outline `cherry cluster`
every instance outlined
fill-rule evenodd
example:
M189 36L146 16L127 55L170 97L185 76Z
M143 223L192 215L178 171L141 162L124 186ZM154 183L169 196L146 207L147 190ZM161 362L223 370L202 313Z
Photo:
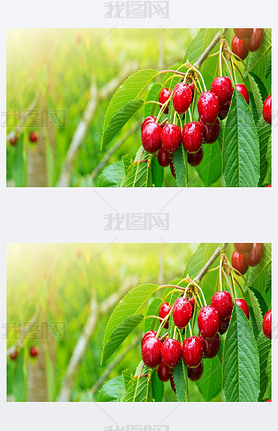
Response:
M220 341L219 333L224 334L228 328L234 304L231 295L228 291L216 291L212 297L211 304L205 306L200 309L197 320L198 324L199 332L198 336L191 335L182 341L180 330L184 330L190 322L194 311L195 304L195 300L193 296L191 298L181 297L177 298L172 307L169 303L165 302L160 306L159 316L164 324L164 329L168 328L170 316L172 314L174 324L179 334L180 340L168 337L168 333L161 337L159 332L149 331L143 336L141 344L142 358L145 365L150 368L157 370L159 379L164 382L170 380L172 388L175 392L175 387L173 377L173 370L179 363L181 359L186 363L189 380L198 381L202 376L204 367L202 359L215 357L218 352ZM242 309L249 320L249 310L246 301L242 298L236 300L237 305Z
M34 358L38 356L39 352L39 349L35 346L31 346L29 350L29 353L30 357ZM17 358L18 354L18 350L16 347L10 354L9 356L12 361L15 361Z
M260 262L264 252L264 243L234 243L235 250L233 252L231 261L232 263L232 267L242 275L246 273L249 267L249 266L254 267Z
M29 141L32 143L36 143L38 141L39 137L36 131L31 131L29 135ZM16 134L14 134L9 140L9 142L11 146L15 146L17 143L18 139L18 135Z
M239 28L234 30L235 36L233 37L231 46L233 53L237 56L242 60L246 59L249 53L249 52L253 52L258 50L263 40L264 36L264 29L260 28Z

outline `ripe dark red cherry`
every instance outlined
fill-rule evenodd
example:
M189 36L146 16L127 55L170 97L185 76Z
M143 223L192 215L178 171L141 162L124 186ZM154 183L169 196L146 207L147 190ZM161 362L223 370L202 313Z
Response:
M258 50L263 40L264 36L264 29L260 28L254 28L251 36L246 43L247 47L247 49L251 52Z
M201 344L201 346L203 354L204 354L205 344L205 339L200 335L199 334L198 338Z
M272 116L272 97L270 94L265 100L263 106L263 117L265 121L269 124L271 124Z
M241 94L244 98L247 104L249 104L249 94L247 89L245 85L243 84L237 84L235 87Z
M209 125L204 125L205 127L204 139L205 143L213 143L217 140L219 133L220 128L220 124L218 118L217 118L213 124L208 126Z
M253 29L251 28L234 28L234 32L236 36L240 39L249 39L251 37Z
M264 334L267 338L271 339L272 331L272 310L269 310L265 315L263 321L263 330Z
M218 98L219 104L224 104L228 103L231 99L232 97L233 89L231 81L229 77L228 76L224 76L222 77L216 77L212 82L211 86L211 90Z
M238 253L236 250L233 251L231 262L233 267L243 275L246 273L249 267L248 263L247 263L245 255L243 254Z
M213 307L209 305L204 307L200 310L198 317L198 325L200 333L205 339L212 339L216 334L218 330L219 322L219 316L217 310Z
M161 126L154 122L147 122L144 126L141 133L142 140L142 144L145 150L149 153L155 153L160 149L161 145L161 130L162 132Z
M159 97L159 102L163 104L168 100L171 95L172 92L166 87L163 87L161 91ZM165 115L166 113L167 115L169 107L167 106L164 111Z
M170 377L170 374L166 366L162 360L158 368L158 375L159 379L163 382L165 382L169 381Z
M201 162L203 158L204 151L203 150L203 146L201 146L199 150L197 152L193 153L187 153L187 159L189 164L193 167L194 167L198 166Z
M183 298L177 298L173 306L173 320L176 326L181 329L181 328L185 328L186 326L189 322L192 316L192 306L190 302L186 298L182 297Z
M219 318L224 319L231 315L233 307L231 294L227 291L217 291L217 293L216 291L212 297L211 304L212 308L213 306L218 312Z
M257 265L260 261L263 255L264 251L264 244L262 243L253 243L252 249L248 255L246 257L246 261L248 265L252 267Z
M170 375L170 381L172 389L176 395L176 390L174 380L173 375Z
M199 338L195 336L191 336L193 337L186 338L183 343L182 353L183 359L186 365L190 367L197 367L200 363L202 359L203 353L202 347Z
M189 299L190 304L191 303L192 309L192 313L193 315L195 304L195 300L193 296Z
M161 350L162 355L162 359L167 366L171 368L173 368L177 366L180 360L182 351L180 342L176 340L171 338L168 338L163 342L162 347L162 352Z
M223 105L221 104L219 105L218 118L221 120L225 119L227 116L229 111L230 105L229 101L228 103Z
M173 94L173 104L174 108L178 113L182 114L186 112L190 105L192 101L192 91L191 89L186 83L182 82L183 83L179 83L174 87Z
M237 305L241 308L245 315L246 315L247 319L249 319L249 309L247 303L244 298L238 298L240 299L236 299L236 301L235 301Z
M228 318L224 319L219 319L219 324L218 331L221 335L225 333L227 330L229 326L230 319L230 315Z
M232 47L232 52L243 60L246 59L247 56L249 52L246 45L245 40L237 38L235 35L232 40L231 49Z
M37 347L35 346L31 346L29 350L29 353L31 357L37 357L39 353L39 351Z
M142 357L143 361L147 367L152 368L156 368L161 362L162 358L161 354L162 344L160 340L155 337L150 337L146 338L142 346Z
M174 166L173 161L174 160L170 160L170 169L172 174L175 179L176 179L176 175Z
M15 361L18 355L18 350L16 349L14 349L10 354L9 356L12 361Z
M155 123L157 119L157 117L153 116L150 116L146 117L141 126L141 131L142 131L145 125L150 122L153 123Z
M157 333L156 331L149 331L145 333L141 341L141 348L142 346L143 345L145 340L150 337L156 337Z
M203 350L205 359L206 358L212 358L216 356L218 352L220 341L219 335L217 332L216 335L210 340L208 340L204 339L204 348Z
M159 317L163 319L170 313L172 306L168 304L170 303L164 302L161 306L159 312ZM165 330L166 329L169 327L169 323L168 320L164 326Z
M192 99L194 97L195 87L195 86L194 82L192 82L188 85L192 92Z
M173 153L178 150L179 147L181 143L181 129L176 125L168 123L169 124L166 124L162 130L161 137L161 139L162 145L167 152L172 153Z
M198 101L198 110L200 118L200 119L204 124L209 125L213 124L216 119L218 115L219 107L219 103L218 98L212 91L208 91L201 94Z
M38 134L36 132L32 131L31 131L29 135L29 138L30 142L34 143L37 142L38 138Z
M203 367L203 362L202 360L198 366L193 368L189 367L187 367L188 377L191 381L196 381L200 379L203 373L204 365Z
M236 251L241 254L248 253L250 253L252 249L253 244L251 243L235 243L233 244L234 246Z
M11 146L15 146L17 142L18 138L18 137L16 134L10 138L9 141L9 142Z
M182 135L182 140L184 147L187 151L191 153L196 152L200 149L203 140L203 136L201 128L198 122L193 121L184 125Z
M158 152L157 156L158 162L160 166L165 167L169 166L170 162L170 160L166 151L164 148L165 147L161 147Z

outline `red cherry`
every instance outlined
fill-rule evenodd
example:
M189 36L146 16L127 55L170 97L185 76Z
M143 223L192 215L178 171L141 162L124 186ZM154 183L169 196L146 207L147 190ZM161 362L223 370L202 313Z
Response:
M243 84L237 84L235 87L241 94L244 98L247 104L249 104L249 94L247 89L245 85Z
M197 152L193 153L187 153L187 159L189 164L193 167L194 167L198 166L201 162L203 158L204 151L203 150L203 146L201 146L199 150Z
M202 359L203 353L203 352L199 338L195 336L191 336L193 337L186 338L183 343L182 353L183 359L186 365L190 367L197 367L200 363Z
M218 330L219 322L219 316L217 310L213 307L209 305L204 307L200 310L198 317L198 325L200 332L201 335L206 339L212 339L216 334Z
M184 125L182 135L182 140L184 147L188 152L192 153L197 152L200 148L202 144L203 138L202 130L198 122L193 121Z
M229 103L222 105L221 103L219 106L218 117L221 121L222 120L226 118L228 114L230 106L230 102L227 102Z
M162 345L162 352L161 350L162 355L162 359L167 366L171 368L173 368L177 366L180 360L181 356L181 343L176 340L171 338L167 338Z
M159 379L163 382L165 382L169 381L170 377L170 374L166 366L162 360L158 368L158 375Z
M262 243L253 243L252 249L251 251L246 257L247 264L252 267L256 266L260 261L263 255L264 251L264 244Z
M181 328L185 328L186 326L189 322L192 316L192 307L191 303L185 298L184 297L180 298L177 298L173 306L173 320L176 326L181 329Z
M251 36L247 42L246 45L247 45L247 49L251 52L258 50L263 40L264 36L264 29L260 28L254 28Z
M209 125L203 125L205 126L205 130L204 139L205 143L213 143L217 140L219 133L220 126L218 118L217 118L213 124L208 126Z
M142 131L145 125L150 122L153 123L155 123L157 119L157 117L153 116L150 116L146 117L141 126L141 131Z
M225 104L229 102L231 100L233 92L232 89L233 89L231 81L229 77L228 76L225 76L221 77L217 77L213 79L211 86L211 90L218 98L219 104Z
M263 106L263 117L265 121L269 124L271 124L272 116L272 97L270 94L265 100Z
M217 291L217 293L216 291L212 297L211 304L212 308L213 306L218 312L219 318L224 319L225 319L230 315L231 315L233 307L232 302L232 298L229 292L227 291Z
M156 331L149 331L145 333L141 341L141 347L142 347L146 339L150 337L156 337L157 333Z
M205 339L200 335L199 334L198 338L201 344L201 347L204 354L205 344Z
M192 307L192 313L193 315L195 304L195 300L193 296L189 299L189 301Z
M246 45L245 40L237 38L235 35L232 40L231 49L232 47L232 52L243 60L246 59L247 56L249 52Z
M150 337L146 338L142 346L142 357L143 361L147 367L152 368L156 368L160 363L162 359L161 353L162 345L161 341L155 337Z
M242 298L238 298L240 299L236 299L236 301L235 301L237 305L241 308L245 315L246 315L247 319L249 319L249 310L246 300Z
M232 266L243 275L246 273L249 267L248 263L247 263L245 255L243 254L238 253L236 250L233 251L231 262L232 262Z
M204 348L203 350L205 359L206 358L212 358L216 356L218 352L220 341L219 335L217 332L216 335L210 340L208 340L204 339Z
M270 400L265 401L267 402L272 402L271 398Z
M35 346L31 346L29 352L29 353L31 357L35 357L38 356L39 352L38 348Z
M169 166L170 162L170 160L166 151L164 148L165 147L161 147L158 152L157 156L158 162L160 166L165 167Z
M9 356L12 361L15 361L18 355L18 350L16 349L14 349L10 354Z
M250 253L252 249L253 245L252 243L235 243L233 244L234 246L236 251L241 254L248 253Z
M203 362L202 360L198 366L193 368L189 367L187 367L188 377L191 381L196 381L200 379L203 373L204 365L203 367Z
M228 318L224 319L219 319L219 324L218 331L221 335L225 333L227 330L229 326L230 319L230 315Z
M18 140L18 137L15 133L14 136L12 136L9 140L9 142L11 146L15 146Z
M173 94L173 104L174 108L178 113L182 114L186 112L190 105L192 101L192 91L191 89L186 83L182 82L183 83L179 83L174 87Z
M149 153L155 153L160 149L161 145L161 130L162 132L161 126L154 122L147 122L144 126L141 133L142 140L142 144L145 150Z
M170 303L164 302L161 306L159 312L159 317L163 319L169 314L172 308L172 306L168 304ZM166 329L169 327L169 323L168 320L164 326L165 330Z
M200 119L204 124L209 125L213 124L217 117L219 109L219 103L218 98L212 91L208 91L201 94L198 101L198 110L200 118Z
M172 160L170 160L170 169L172 174L175 179L176 179L176 175L174 165Z
M201 129L202 137L204 142L205 133L206 129L205 128L205 124L201 121L199 119L198 123Z
M194 97L195 87L195 86L194 82L192 82L188 85L192 92L192 99Z
M34 143L37 142L38 138L38 134L36 132L32 131L31 131L29 135L29 138L30 142Z
M234 28L234 32L236 36L240 39L249 39L251 37L253 29L251 28Z
M174 383L174 380L173 375L170 375L170 381L172 389L176 395L175 381Z
M161 103L163 104L168 100L172 93L167 87L163 87L161 91L159 97L159 103ZM168 105L164 111L165 114L169 113L168 112Z
M265 315L263 321L263 330L264 334L267 338L271 339L272 333L272 310L269 310Z
M181 132L180 128L176 125L174 125L170 123L166 124L162 130L161 137L162 145L166 151L170 153L175 153L173 152L177 151L180 146L181 142Z

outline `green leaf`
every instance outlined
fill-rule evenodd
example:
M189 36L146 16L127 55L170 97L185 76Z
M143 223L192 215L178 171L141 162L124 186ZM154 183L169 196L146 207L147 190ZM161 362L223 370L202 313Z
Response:
M259 373L259 355L257 347L249 322L241 309L235 304L232 315L230 324L226 336L224 348L223 369L223 385L226 401L231 402L257 402L260 390Z
M270 125L264 121L263 117L261 115L261 117L257 124L257 128L259 140L260 150L260 177L259 186L263 185L265 180L268 168L269 161L267 156L268 150L268 146L269 140L271 136L271 125Z
M152 380L152 393L153 399L157 402L162 402L164 393L164 384L159 378L157 373L154 373L153 372L151 382Z
M205 29L204 28L199 30L199 31L188 47L186 53L184 57L183 62L184 64L188 59L192 65L193 64L199 59L199 58L203 52L207 47L214 37L218 31L218 29L213 29L211 28Z
M200 271L216 249L219 244L215 243L210 244L202 243L201 243L193 254L188 261L187 264L186 268L184 272L183 277L187 277L187 273L192 278L196 277Z
M173 158L174 169L175 169L177 185L180 187L184 187L186 186L186 182L187 162L187 158L183 145L181 144L178 150L174 153Z
M202 377L196 383L200 392L206 401L211 401L215 397L216 397L221 390L222 386L222 366L219 359L218 355L211 359L204 359L204 371Z
M132 164L133 162L133 157L131 155L127 154L122 157L122 161L124 166L125 173L125 175Z
M27 391L27 387L26 370L24 366L24 349L21 349L18 354L17 358L13 365L15 366L14 381L14 391L15 400L18 402L26 401Z
M146 101L158 101L160 92L163 87L163 85L159 83L154 83L151 87L147 96ZM157 104L146 103L144 107L144 116L145 118L149 116L157 116L158 112L159 112L160 106Z
M272 247L270 243L265 243L264 246L264 252L261 260L257 266L249 268L248 279L247 278L249 286L250 285L254 285L259 278L266 269L266 268L270 266L271 268L272 254Z
M262 114L263 100L262 95L258 86L258 76L256 81L254 78L255 75L250 74L248 74L249 86L249 93L251 102L253 117L256 123L257 123Z
M126 338L143 319L145 317L139 314L135 314L129 316L117 326L115 330L112 333L110 338L106 342L102 352L102 364L104 364L119 347Z
M267 381L267 385L266 390L264 395L264 399L267 400L271 399L272 397L272 380L271 376L272 376L271 372L272 366L272 352L271 349L268 355L266 371Z
M236 89L233 94L232 101L225 127L223 147L223 173L227 187L257 187L260 175L259 156L259 143L257 131L248 106L242 95Z
M151 171L150 166L148 160L146 163L145 161L140 163L140 160L144 160L149 159L149 154L145 151L144 151L142 145L138 151L136 155L135 159L133 163L127 171L125 177L122 182L121 187L146 187L151 186Z
M261 401L264 397L265 392L267 387L268 380L267 369L267 365L269 354L271 350L271 340L266 337L263 332L262 330L257 339L257 343L258 347L260 362L260 390L259 401Z
M124 380L122 376L118 376L108 381L102 388L99 393L98 398L98 402L116 402L120 401L121 397L125 391L125 387Z
M106 148L108 145L115 137L127 122L143 104L143 100L131 100L123 106L116 112L111 121L106 127L103 132L101 144L101 150Z
M222 153L218 141L213 144L207 144L203 145L204 151L204 156L201 164L196 167L198 174L201 179L206 187L210 186L214 183L220 178L222 171Z
M254 292L250 289L248 289L248 295L250 300L248 305L251 305L253 313L252 317L252 321L253 331L256 338L260 332L261 331L263 318L261 309L259 301L257 297Z
M271 75L272 67L272 49L270 48L267 53L266 55L266 59L265 74L265 79L266 79Z
M251 72L250 73L250 74L256 83L260 93L263 102L268 96L268 92L262 80L255 73Z
M124 178L125 172L123 162L119 161L110 165L106 168L104 170L100 176L99 179L98 183L98 187L119 187L123 178Z
M146 316L151 316L155 315L157 316L159 312L160 307L163 301L161 298L156 298L152 300L148 308L148 310L146 314ZM158 326L159 320L157 319L146 318L144 322L144 331L147 332L151 330L156 330L154 329Z
M265 315L265 314L268 310L268 308L264 298L263 297L254 287L250 286L249 288L253 293L257 299L258 302L263 316Z
M266 28L268 29L264 29L264 38L260 47L257 51L250 53L249 53L247 65L249 71L251 71L262 61L262 57L271 49L272 37L270 28Z
M126 389L128 385L133 378L134 374L133 376L133 371L129 369L127 369L122 371L122 375L124 380L125 387Z
M178 365L174 368L173 375L176 391L176 395L179 402L183 402L186 401L187 395L187 370L183 360L181 360Z
M153 184L156 187L162 187L163 183L164 175L164 169L158 162L158 161L157 157L153 157L151 163L151 176Z
M148 377L139 377L148 373L149 369L144 365L142 361L141 361L138 366L136 370L135 375L128 385L128 386L121 399L122 402L146 402L152 400L151 395L151 386Z
M144 305L152 296L158 289L159 291L159 286L152 284L143 284L145 285L140 285L134 288L126 294L122 300L118 304L113 311L109 319L106 327L104 339L103 346L107 343L115 329L127 318L131 316L139 313Z

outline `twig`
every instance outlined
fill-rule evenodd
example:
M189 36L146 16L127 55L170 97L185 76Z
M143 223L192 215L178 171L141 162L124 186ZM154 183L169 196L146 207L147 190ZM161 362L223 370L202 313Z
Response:
M199 273L195 278L195 280L198 284L199 283L210 268L210 267L214 262L220 254L220 253L225 251L228 245L228 243L224 243L222 247L217 247L217 248L213 254L204 266Z
M226 33L228 29L226 27L222 32L218 32L215 36L211 42L199 58L195 63L194 66L195 68L199 69L204 61L213 49L221 37L225 36Z

